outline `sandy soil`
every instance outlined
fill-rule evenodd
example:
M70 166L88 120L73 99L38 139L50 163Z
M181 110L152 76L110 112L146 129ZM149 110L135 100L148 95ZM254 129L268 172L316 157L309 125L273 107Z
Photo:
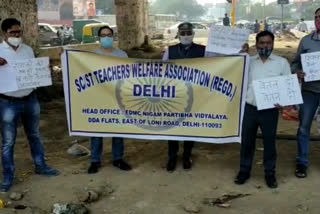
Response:
M320 145L316 142L311 142L310 155L310 167L308 177L304 179L297 179L294 174L296 147L296 142L292 140L277 140L278 153L277 172L279 188L272 190L265 186L262 162L262 148L261 139L257 139L257 149L251 178L244 186L234 185L233 180L238 170L239 160L239 144L228 144L220 145L197 143L193 153L194 166L192 170L187 172L182 169L180 160L175 173L167 173L165 169L167 148L166 141L147 141L126 139L126 158L133 167L133 171L123 172L111 166L110 139L105 139L105 147L103 157L103 166L97 175L88 175L86 171L89 164L89 157L75 157L68 155L66 151L74 140L79 140L81 145L89 147L88 138L68 137L64 105L64 100L60 98L42 104L41 127L41 132L46 151L47 162L61 171L62 175L51 179L33 174L33 167L26 138L20 127L16 145L15 158L17 166L15 184L11 191L24 192L24 198L18 202L11 201L11 207L18 205L24 205L28 207L37 207L49 213L54 203L78 202L78 193L88 188L104 186L108 187L98 201L86 205L93 214L178 214L189 213L193 210L203 214L222 213L231 214L292 213L319 213L320 205L320 178ZM275 46L278 53L292 60L299 40L292 41L277 41ZM226 202L227 209L203 203L206 198L214 199L219 198L224 194L239 194L248 194L250 195ZM297 122L280 120L278 134L296 135ZM0 208L0 214L13 213L33 213L29 210L13 211ZM9 202L9 194L0 194L0 199ZM314 125L312 135L318 135Z

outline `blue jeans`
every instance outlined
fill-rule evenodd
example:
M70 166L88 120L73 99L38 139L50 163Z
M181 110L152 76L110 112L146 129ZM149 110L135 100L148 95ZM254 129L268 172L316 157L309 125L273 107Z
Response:
M14 148L17 132L17 128L19 120L21 117L25 132L27 136L31 151L31 153L35 166L40 168L45 166L44 153L44 148L39 136L40 104L39 106L38 100L35 93L28 98L24 100L14 100L10 101L5 99L0 98L0 117L1 123L2 145L2 160L3 174L4 180L12 180L14 173L15 169L14 160Z
M308 157L310 133L310 130L314 116L319 105L320 93L316 93L308 91L302 91L302 95L304 103L300 105L299 116L299 127L297 133L297 155L296 160L297 164L303 165L305 167L309 166L308 165Z
M103 149L103 138L101 137L91 137L91 162L101 162L101 156ZM114 137L113 139L112 137L112 157L113 161L122 159L123 157L124 151L124 147L123 138Z

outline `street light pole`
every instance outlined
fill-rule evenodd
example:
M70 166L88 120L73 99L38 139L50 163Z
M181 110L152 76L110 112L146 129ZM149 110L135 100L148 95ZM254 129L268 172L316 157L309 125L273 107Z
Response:
M232 0L232 7L231 14L232 22L232 26L235 26L235 14L236 0Z
M265 20L265 0L261 0L263 1L262 16L263 16L262 19Z
M284 16L284 4L289 4L289 0L278 0L278 4L281 4L281 32L283 32L284 28L284 22L283 24Z
M285 5L281 4L281 11L282 9L281 16L281 31L283 34L283 23L284 13L283 8L284 10L284 6Z

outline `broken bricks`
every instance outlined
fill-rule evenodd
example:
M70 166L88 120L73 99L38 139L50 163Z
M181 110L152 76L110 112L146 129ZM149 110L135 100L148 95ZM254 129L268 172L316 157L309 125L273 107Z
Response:
M98 201L99 197L99 194L96 192L92 190L88 190L90 191L85 191L81 193L78 193L78 198L80 202L90 203L93 202Z
M65 204L54 204L53 206L52 213L55 214L88 214L89 212L85 205L81 204L72 203L69 203Z
M229 203L225 203L235 199L240 198L246 197L251 195L252 194L235 193L230 193L228 194L224 194L219 198L206 198L203 200L203 204L211 206L216 206L224 208L227 208L231 206Z
M18 201L22 199L24 195L22 194L24 193L16 192L12 192L9 196L10 199L14 201Z

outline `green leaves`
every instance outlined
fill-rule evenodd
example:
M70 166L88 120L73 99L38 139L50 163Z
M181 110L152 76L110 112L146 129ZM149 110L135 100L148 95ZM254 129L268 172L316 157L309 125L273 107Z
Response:
M204 7L202 5L198 4L196 0L157 0L151 5L151 9L152 13L157 14L175 14L181 17L187 16L188 19L191 19L204 15L205 11Z

